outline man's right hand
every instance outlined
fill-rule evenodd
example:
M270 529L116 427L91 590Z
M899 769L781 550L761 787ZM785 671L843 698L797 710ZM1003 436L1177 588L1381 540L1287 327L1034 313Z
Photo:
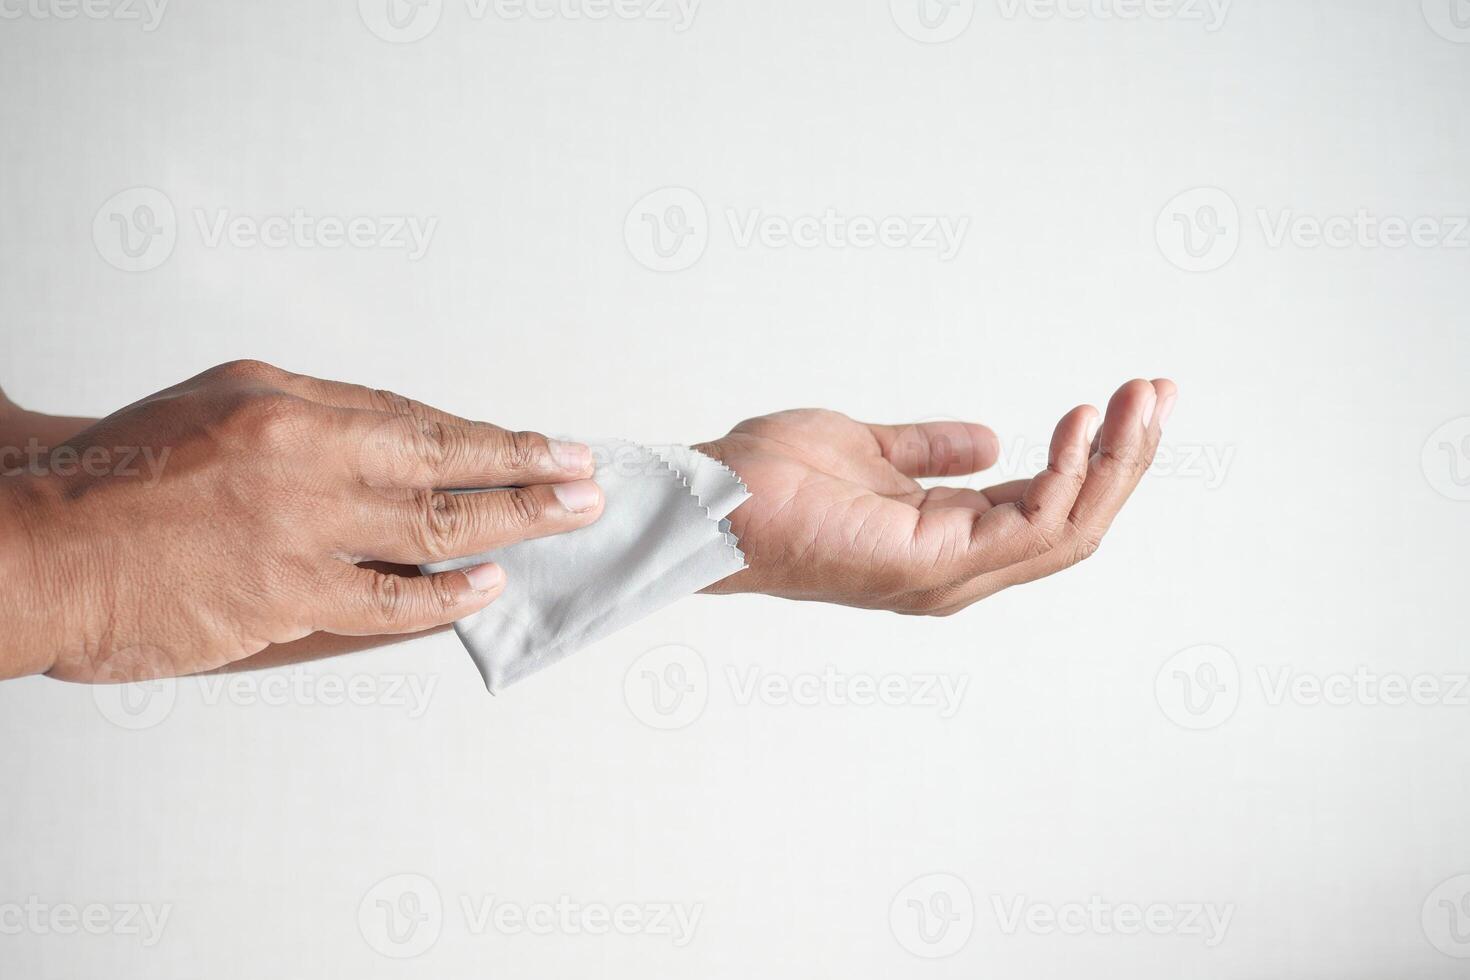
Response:
M423 577L401 576L361 567L363 561L413 565L487 551L524 539L569 531L596 521L603 505L587 447L468 421L387 392L297 375L257 362L229 363L135 403L42 453L9 447L0 469L0 620L11 625L0 655L0 678L42 672L70 681L115 682L209 671L318 631L350 636L419 632L481 610L503 590L504 574L493 565ZM446 489L513 487L505 492L456 495Z

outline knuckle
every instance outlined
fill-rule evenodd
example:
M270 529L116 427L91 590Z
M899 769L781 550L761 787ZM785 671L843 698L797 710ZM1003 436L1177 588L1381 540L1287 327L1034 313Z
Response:
M435 556L448 556L459 539L462 523L460 510L451 494L441 491L416 491L415 510L418 516L418 530L419 542L426 553Z
M410 607L410 600L403 587L402 581L398 576L381 574L375 576L370 595L370 600L373 613L381 623L392 625L398 623L406 618Z
M1085 561L1094 556L1100 548L1103 537L1103 532L1072 522L1068 565L1075 565Z
M1058 530L1055 522L1045 514L1041 508L1031 504L1023 498L1015 504L1024 519L1027 538L1024 544L1025 558L1035 557L1047 553L1055 546Z
M457 606L459 601L458 593L450 583L450 577L445 575L437 575L431 577L429 581L436 606L440 611L451 610Z
M1107 473L1136 468L1138 464L1139 454L1132 445L1102 447L1099 452L1101 468Z
M457 441L449 427L437 421L426 421L419 424L418 428L421 453L424 459L436 470L443 469L451 462L456 451Z
M406 397L385 389L368 389L368 398L370 407L374 410L393 415L416 415L415 403Z
M209 372L221 380L261 382L276 380L284 376L285 372L265 362L254 359L238 359L218 365Z
M530 469L539 456L542 446L542 437L535 433L523 431L507 432L503 444L503 464L507 469L516 471Z
M230 424L236 435L247 443L272 449L280 449L294 445L302 439L308 426L306 403L299 398L280 392L263 392L239 398L227 411Z
M534 492L523 487L502 492L504 510L507 521L512 527L522 529L534 526L540 519L544 510L543 504Z

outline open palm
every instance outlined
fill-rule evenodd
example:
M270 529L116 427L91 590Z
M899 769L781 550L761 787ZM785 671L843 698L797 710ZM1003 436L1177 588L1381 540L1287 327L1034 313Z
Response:
M722 439L697 447L727 464L746 482L754 496L730 517L750 567L709 589L715 592L751 592L915 613L950 614L1005 587L1052 574L1090 555L1150 464L1177 391L1172 381L1131 381L1116 392L1099 427L1097 409L1084 405L1064 415L1053 436L1047 469L1034 477L980 490L944 487L925 490L916 479L976 473L996 463L999 443L986 427L953 421L896 426L862 424L836 412L811 409L788 411L743 422Z

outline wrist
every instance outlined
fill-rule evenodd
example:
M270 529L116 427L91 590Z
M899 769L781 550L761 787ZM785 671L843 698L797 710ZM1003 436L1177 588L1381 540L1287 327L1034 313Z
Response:
M746 560L747 567L731 575L700 590L700 594L715 595L728 595L749 592L753 589L742 587L752 579L750 567L751 555L747 546L742 540L744 527L741 513L744 508L738 507L728 515L731 532L735 534ZM691 444L690 448L725 465L739 478L740 474L729 463L724 452L725 448L719 439L708 442Z
M46 513L51 509L46 489L39 479L20 472L5 473L0 470L0 626L4 631L4 645L0 649L0 680L45 673L52 669L56 658L56 631L59 625L54 620L63 600L47 583L51 576L45 571L40 536Z

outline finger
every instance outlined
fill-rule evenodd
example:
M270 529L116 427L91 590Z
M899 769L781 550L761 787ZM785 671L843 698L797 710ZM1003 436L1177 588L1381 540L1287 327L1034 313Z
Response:
M980 492L995 505L1017 502L1021 498L1031 483L1031 479L1020 479L982 489Z
M453 493L425 490L415 491L405 499L368 501L370 520L354 529L355 540L346 544L346 549L366 559L406 564L419 564L481 554L521 541L575 530L597 521L603 511L603 494L592 480L477 493Z
M867 425L877 442L883 457L900 472L911 477L934 477L970 474L993 466L999 456L999 442L994 432L986 426L955 421L944 421L902 425Z
M983 512L995 507L995 502L984 492L965 488L949 487L936 487L919 493L913 504L921 511L945 508L960 508L972 511Z
M928 611L951 613L1002 589L1050 575L1093 554L1107 527L1152 461L1162 427L1177 399L1177 387L1165 378L1154 382L1134 381L1123 386L1110 401L1107 414L1090 442L1096 449L1087 460L1086 473L1061 532L1049 542L1040 534L1029 539L1014 532L1015 512L1026 504L1000 505L976 521L974 539L983 556L971 581L936 594L942 601L929 604ZM1017 484L1008 484L985 491L998 497L1015 492ZM1033 480L1021 492L1021 501L1036 492ZM1026 546L1017 553L1013 542L1019 540ZM1010 547L996 545L1009 539ZM1013 560L996 563L1003 556Z
M590 477L595 469L591 452L586 445L551 440L536 432L513 432L489 424L461 426L428 419L355 411L346 414L347 439L357 444L356 464L358 479L375 488L472 489L543 484Z
M319 630L347 636L391 635L413 633L450 623L481 610L502 593L505 586L505 573L497 565L489 564L414 578L401 577L345 564L341 575L335 577L331 588L332 600L315 627Z
M1071 522L1083 536L1082 548L1088 555L1096 550L1106 532L1153 462L1161 436L1162 428L1177 399L1177 386L1167 378L1153 381L1133 381L1119 389L1110 402L1108 416L1096 437L1098 446L1090 461L1087 481L1073 508Z
M1089 441L1100 417L1092 406L1080 406L1063 417L1053 433L1046 469L1027 482L1016 498L989 511L974 529L969 553L977 560L975 573L982 573L1026 561L1050 550L1066 535L1068 516L1086 478Z
M942 556L933 566L936 578L965 584L974 578L1027 560L1047 551L1059 534L1085 475L1088 440L1097 418L1096 409L1086 405L1069 412L1057 426L1050 445L1048 469L1026 483L1015 499L978 513L953 507L921 511L914 533L918 552Z
M1158 438L1159 390L1147 381L1132 381L1125 385L1112 397L1106 414L1092 442L1102 447L1087 459L1085 477L1067 513L1064 526L1040 549L1000 568L990 568L965 590L969 602L1004 588L1048 576L1088 558L1096 552L1112 520L1151 463ZM1165 397L1174 395L1173 383L1163 382Z

